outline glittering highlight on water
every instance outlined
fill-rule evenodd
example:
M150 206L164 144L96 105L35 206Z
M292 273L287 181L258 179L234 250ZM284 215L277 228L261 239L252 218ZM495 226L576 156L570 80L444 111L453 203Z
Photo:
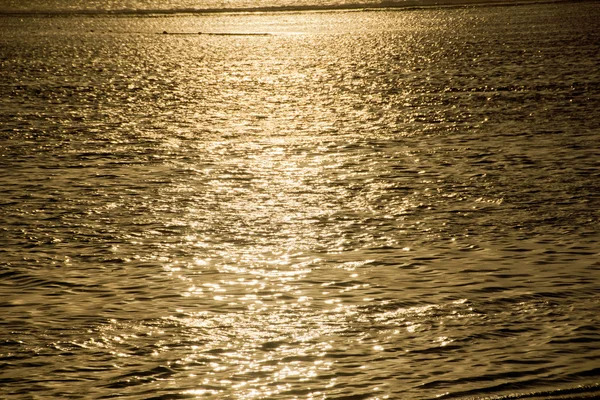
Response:
M599 248L600 2L589 2L317 12L181 13L190 4L174 2L161 13L143 12L140 2L114 3L102 12L74 12L100 3L71 2L69 7L47 0L35 11L13 2L0 2L0 310L0 398L246 399L430 399L434 398L553 399L593 398L599 395ZM166 6L147 2L147 11ZM110 7L138 11L112 13Z

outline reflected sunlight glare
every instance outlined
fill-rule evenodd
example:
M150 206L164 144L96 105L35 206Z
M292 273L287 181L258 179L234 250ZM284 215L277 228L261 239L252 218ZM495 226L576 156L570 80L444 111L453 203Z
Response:
M169 3L195 7L193 0L167 2L111 1L104 12L32 12L11 1L24 14L0 13L0 188L0 306L2 310L0 398L39 398L324 399L539 398L598 394L598 182L599 38L600 3L589 1L487 6L333 10L204 13L168 9ZM140 8L155 5L164 11L113 12L121 3ZM69 5L96 9L101 3L72 0ZM58 0L43 0L42 9Z

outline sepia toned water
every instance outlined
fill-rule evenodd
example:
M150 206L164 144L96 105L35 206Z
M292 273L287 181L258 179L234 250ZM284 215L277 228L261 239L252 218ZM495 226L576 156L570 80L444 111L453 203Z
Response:
M357 11L242 13L157 13L140 10L123 14L21 11L4 1L0 28L0 399L110 399L575 399L600 397L600 197L600 2Z

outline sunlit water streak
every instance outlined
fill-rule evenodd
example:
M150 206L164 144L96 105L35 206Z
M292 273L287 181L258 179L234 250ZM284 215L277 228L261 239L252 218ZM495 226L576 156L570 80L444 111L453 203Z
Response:
M150 13L167 14L190 13L209 13L305 11L375 9L390 8L418 8L434 6L459 6L486 3L480 0L172 0L166 1L152 0L38 0L34 2L14 0L0 0L0 13L51 14L79 13L92 14L145 14ZM512 4L537 3L542 2L546 3L564 0L501 0L496 3Z
M4 16L0 25L0 179L1 343L0 393L2 398L355 398L592 398L598 395L598 260L600 55L599 3L393 11L234 15L108 16L104 15Z

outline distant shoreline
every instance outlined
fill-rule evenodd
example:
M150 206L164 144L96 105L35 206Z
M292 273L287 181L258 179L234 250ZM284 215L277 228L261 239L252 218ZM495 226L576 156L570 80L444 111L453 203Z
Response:
M595 0L408 0L404 1L388 1L373 4L367 3L341 4L294 6L273 6L226 8L196 8L160 9L136 9L102 10L93 9L67 10L0 10L0 16L57 15L141 15L210 14L286 13L301 12L353 11L362 10L406 10L440 8L447 8L483 6L514 6L536 4L571 3L590 2Z

